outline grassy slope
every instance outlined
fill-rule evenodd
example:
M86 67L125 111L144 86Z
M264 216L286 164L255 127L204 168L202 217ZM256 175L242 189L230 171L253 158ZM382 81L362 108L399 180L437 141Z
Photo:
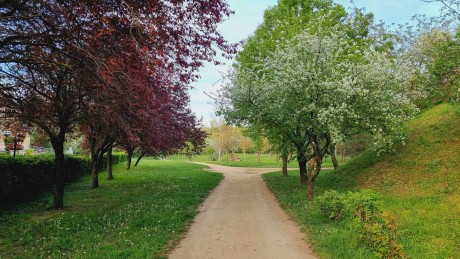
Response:
M366 152L348 163L337 172L324 172L318 177L315 195L319 195L326 190L333 189L343 193L360 189L372 189L382 194L384 210L395 212L399 218L399 239L411 258L460 258L460 170L459 166L460 154L460 111L458 107L442 104L423 113L408 123L409 137L407 144L394 153L378 157L372 152ZM283 206L309 231L314 246L324 258L369 258L370 254L364 247L356 243L350 222L329 223L322 220L316 208L306 203L303 198L304 190L298 187L297 179L283 179L275 174L269 174L264 176L270 187L275 193Z
M66 191L66 209L61 211L45 210L50 199L47 198L13 212L0 215L0 258L91 258L95 256L103 258L154 258L164 256L166 250L177 242L195 216L198 206L223 177L221 174L205 172L203 166L187 163L162 161L144 160L138 166L129 171L124 170L125 165L114 165L115 181L105 181L105 175L101 174L100 181L101 187L95 190L89 189L90 177L85 177L76 183L69 186Z

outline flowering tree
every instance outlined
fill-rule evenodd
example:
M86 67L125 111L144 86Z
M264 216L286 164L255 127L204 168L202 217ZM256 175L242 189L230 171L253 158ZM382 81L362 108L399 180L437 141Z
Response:
M319 31L312 35L307 32L301 33L288 43L286 48L277 50L257 68L241 68L237 66L231 77L231 83L224 87L220 110L231 120L256 126L281 135L296 148L301 178L307 185L307 199L312 200L314 181L320 172L323 159L332 144L339 142L354 132L366 131L372 133L375 143L380 146L391 146L394 139L389 135L401 137L401 126L415 109L404 94L401 82L403 78L400 71L388 54L378 52L371 48L355 48L346 36L329 28L327 34ZM307 160L314 159L316 169L307 172Z
M401 53L400 57L407 65L410 69L411 75L410 81L413 94L413 98L417 100L416 103L422 108L434 105L440 102L451 101L457 100L460 96L459 84L460 76L460 59L458 54L460 50L460 32L453 34L452 32L438 28L434 28L433 30L425 32L416 37L413 44L405 51Z

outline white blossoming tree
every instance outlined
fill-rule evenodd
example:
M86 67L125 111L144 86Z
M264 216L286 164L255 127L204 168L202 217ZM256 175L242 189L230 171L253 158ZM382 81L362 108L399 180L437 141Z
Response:
M365 131L374 135L375 145L390 147L396 137L401 137L401 126L413 113L415 109L404 94L401 69L396 67L394 62L387 54L374 51L372 47L359 48L343 35L329 27L327 34L318 30L312 35L306 32L302 33L290 40L285 48L279 49L259 64L250 68L236 66L231 76L231 82L222 89L220 104L220 111L226 116L227 120L260 128L295 146L300 170L301 181L307 185L307 198L312 201L314 182L321 170L322 162L331 144L338 143L352 134ZM307 170L307 161L313 158L315 170Z

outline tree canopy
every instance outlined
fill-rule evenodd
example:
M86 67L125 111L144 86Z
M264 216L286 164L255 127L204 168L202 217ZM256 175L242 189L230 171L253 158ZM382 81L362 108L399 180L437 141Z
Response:
M197 69L206 61L213 61L217 50L221 50L224 56L229 57L235 52L234 45L228 44L217 30L216 25L232 13L224 0L213 1L199 0L161 1L156 0L142 1L135 0L119 1L104 0L38 1L0 1L0 107L10 107L19 119L33 123L44 130L50 138L56 155L54 208L63 208L64 174L63 145L67 134L79 126L92 139L94 153L104 147L107 139L123 136L133 142L146 135L141 129L150 127L153 132L163 132L154 136L158 149L177 145L176 137L190 130L177 131L195 120L186 108L188 102L187 91L189 84L197 78ZM172 122L179 118L185 118L180 123ZM171 116L167 120L163 116Z
M397 63L387 51L382 51L371 37L355 37L348 32L340 30L347 24L343 23L329 25L326 21L331 21L330 16L317 17L319 22L308 29L304 29L291 39L286 40L281 47L277 48L255 64L246 67L246 60L239 60L230 76L230 83L223 87L219 111L224 114L228 121L244 124L265 131L272 140L287 142L296 147L301 177L308 187L308 198L313 199L313 182L320 172L323 159L327 154L331 145L339 142L353 134L364 131L371 133L374 137L375 144L388 147L393 143L394 137L401 137L401 127L404 121L413 114L415 108L405 94L404 88L405 70L397 67ZM316 166L315 170L307 172L306 163L313 158ZM309 11L315 13L314 8ZM308 3L312 1L302 1Z

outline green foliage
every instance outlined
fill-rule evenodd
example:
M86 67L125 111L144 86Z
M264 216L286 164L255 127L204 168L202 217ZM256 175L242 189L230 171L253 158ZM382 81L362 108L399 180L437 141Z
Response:
M417 99L417 105L422 108L429 108L444 102L458 102L460 87L460 57L458 54L460 50L460 33L454 34L450 31L436 28L420 35L408 51L402 57L410 61L413 71L411 79L410 79L414 89L422 92L422 97Z
M53 182L53 176L52 169L54 165L54 156L46 155L40 155L36 156L17 156L16 158L10 157L0 156L0 207L11 205L19 201L30 200L51 189ZM88 173L90 168L90 162L87 158L72 156L65 156L65 177L66 182L71 182Z
M34 154L34 149L30 148L26 150L25 153L26 156L29 156Z
M376 193L370 190L363 190L358 192L349 192L348 197L348 201L351 207L354 211L357 218L362 221L366 221L371 218L380 213L381 213L380 208L381 205L380 196Z
M334 190L331 190L326 192L322 195L316 198L315 202L319 207L320 210L325 217L330 220L339 220L343 218L346 207L346 197L342 194L341 194Z
M389 212L381 212L381 196L370 190L363 190L359 192L349 192L348 196L351 207L355 214L357 233L358 231L358 238L367 244L376 255L378 258L406 258L407 256L404 251L402 245L398 243L397 234L397 223L395 215Z
M6 154L0 156L0 207L7 207L16 204L16 203L35 199L42 194L51 190L54 179L53 175L54 155L37 155L17 156L14 158ZM89 158L77 156L65 156L65 179L67 183L72 182L90 172L90 162ZM122 152L114 152L112 156L112 164L120 163L127 160L126 154ZM103 167L107 166L104 160Z
M168 250L178 242L193 220L199 206L208 194L222 179L223 175L205 171L203 166L184 162L147 159L127 172L123 164L114 165L113 170L117 180L107 181L104 175L100 175L101 187L96 190L89 188L90 176L86 176L66 187L66 199L68 207L64 210L46 210L50 199L43 199L20 209L0 214L0 258L165 258Z
M358 237L370 247L377 257L382 258L408 258L402 246L398 241L397 236L397 223L395 215L389 212L384 212L373 214L366 219L362 218L358 214L357 221Z

